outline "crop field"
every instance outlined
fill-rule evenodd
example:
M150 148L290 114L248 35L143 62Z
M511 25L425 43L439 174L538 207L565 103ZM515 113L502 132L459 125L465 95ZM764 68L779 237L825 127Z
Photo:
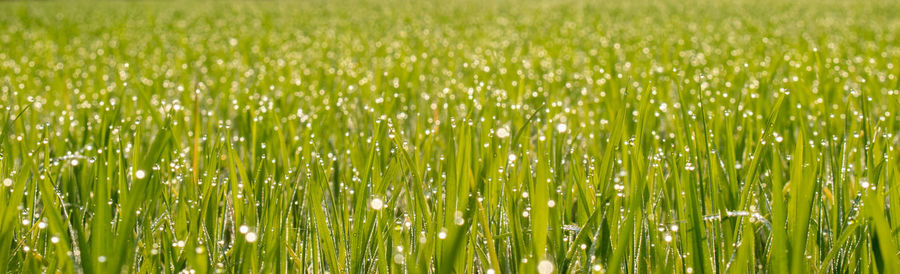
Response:
M299 2L0 2L0 273L872 273L900 271L900 1L689 0L685 1L495 0L423 1L383 0L311 1Z

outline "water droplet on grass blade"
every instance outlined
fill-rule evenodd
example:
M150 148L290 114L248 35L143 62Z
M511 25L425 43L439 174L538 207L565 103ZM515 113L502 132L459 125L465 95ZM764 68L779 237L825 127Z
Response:
M565 133L567 130L567 125L561 123L556 126L556 130L560 133Z
M245 240L250 243L253 243L257 241L258 239L258 237L256 233L254 232L250 232L245 235Z
M553 263L547 260L544 260L540 261L537 267L540 274L549 274L553 272L555 267L554 267Z
M502 127L497 130L496 135L499 138L505 138L509 137L510 134L508 129L504 127Z
M689 162L685 164L685 170L691 171L695 170L695 166L691 163Z
M370 202L369 204L372 209L375 210L381 210L384 206L384 205L383 201L379 198L373 198Z

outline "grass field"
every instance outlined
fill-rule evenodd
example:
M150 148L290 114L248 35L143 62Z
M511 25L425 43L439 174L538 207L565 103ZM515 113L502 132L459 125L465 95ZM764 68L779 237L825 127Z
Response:
M820 273L875 273L900 270L900 32L900 1L665 0L648 2L495 0L427 1L357 0L333 2L313 1L304 3L256 2L0 2L0 203L0 273L300 273Z

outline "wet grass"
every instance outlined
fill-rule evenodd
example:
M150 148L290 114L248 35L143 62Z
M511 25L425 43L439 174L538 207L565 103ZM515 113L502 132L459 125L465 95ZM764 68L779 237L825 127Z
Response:
M0 273L226 272L231 273L583 273L587 272L684 273L871 273L900 269L898 253L900 147L900 3L889 1L834 2L792 1L667 1L620 4L561 0L548 2L465 1L453 3L357 0L349 3L201 2L0 3Z

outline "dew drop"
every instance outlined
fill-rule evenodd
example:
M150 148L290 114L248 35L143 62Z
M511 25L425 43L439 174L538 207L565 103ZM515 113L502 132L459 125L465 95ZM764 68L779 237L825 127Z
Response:
M245 240L250 243L253 243L257 241L258 240L258 236L257 234L253 232L250 232L245 235Z
M370 202L369 204L372 209L375 210L381 210L384 206L384 205L383 201L379 198L373 198Z
M549 274L553 272L555 267L554 267L553 263L547 260L544 260L540 261L537 267L540 274Z
M497 130L496 135L499 138L505 138L509 137L509 132L507 128L503 127L502 127Z

